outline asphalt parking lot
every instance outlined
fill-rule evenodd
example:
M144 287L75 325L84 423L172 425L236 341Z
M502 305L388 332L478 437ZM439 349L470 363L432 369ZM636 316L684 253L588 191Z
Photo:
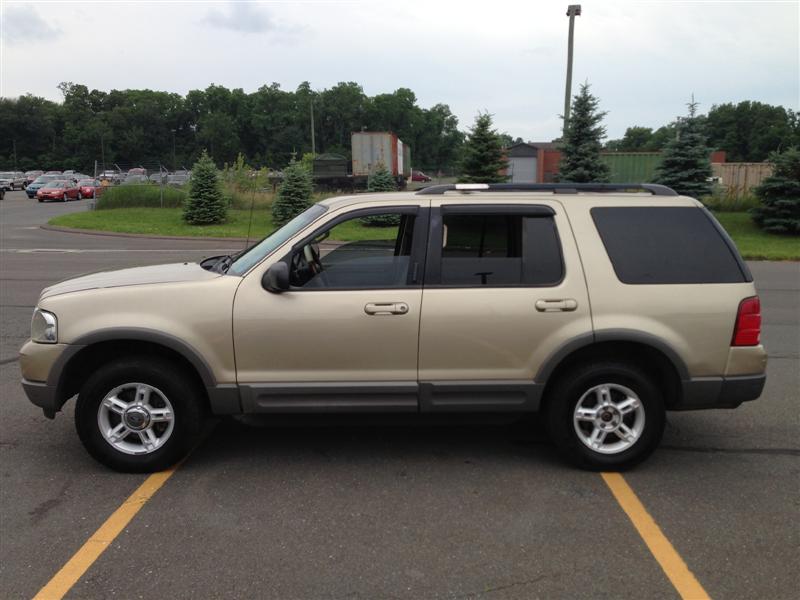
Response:
M210 427L207 438L148 501L118 535L99 540L110 545L68 591L67 598L680 598L680 583L669 578L602 476L566 467L534 426L463 423L368 422L350 420L333 427L322 421L221 421ZM623 477L707 595L713 598L796 599L800 579L800 263L751 263L762 302L764 341L769 353L768 382L763 398L732 411L671 413L661 449L646 463ZM30 315L40 289L58 280L96 270L187 260L237 248L229 243L138 239L44 231L38 226L62 211L85 210L87 201L41 205L13 191L0 206L0 598L33 598L148 477L113 473L93 461L79 443L72 421L73 402L51 422L25 398L15 354L28 335Z

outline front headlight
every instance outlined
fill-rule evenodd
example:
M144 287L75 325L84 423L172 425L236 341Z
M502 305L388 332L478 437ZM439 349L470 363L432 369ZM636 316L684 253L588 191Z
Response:
M31 323L31 340L40 343L57 343L57 319L55 314L36 308L34 311Z

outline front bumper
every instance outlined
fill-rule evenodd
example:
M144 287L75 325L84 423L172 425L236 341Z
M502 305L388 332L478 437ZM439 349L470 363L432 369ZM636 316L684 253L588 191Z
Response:
M72 353L66 350L76 348L63 344L42 344L29 341L24 344L19 353L20 368L23 376L22 386L30 401L35 405L43 409L46 417L51 418L61 409L63 401L58 392L58 384L61 372L61 364Z
M697 378L682 382L682 400L676 405L669 408L673 410L694 410L716 408L736 408L744 402L754 400L760 397L766 381L766 374L762 374L730 376L722 377Z
M41 408L47 418L53 419L55 415L61 408L62 404L58 401L58 397L55 386L50 386L44 382L39 382L29 381L23 378L21 382L23 388L29 400L35 405Z

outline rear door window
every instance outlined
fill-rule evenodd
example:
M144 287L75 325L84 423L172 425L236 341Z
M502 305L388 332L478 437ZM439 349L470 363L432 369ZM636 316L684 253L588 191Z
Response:
M563 263L560 245L554 222L551 214L533 215L480 212L472 213L462 211L442 214L441 244L439 248L439 281L431 281L432 284L453 287L467 287L544 286L557 284L563 277Z
M619 281L628 284L740 283L751 280L749 273L729 238L704 209L693 207L594 207L591 214Z

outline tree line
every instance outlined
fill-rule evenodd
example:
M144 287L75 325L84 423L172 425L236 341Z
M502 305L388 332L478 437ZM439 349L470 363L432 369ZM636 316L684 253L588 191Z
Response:
M252 167L284 168L294 154L299 157L312 150L311 121L313 111L315 152L340 154L350 158L350 133L362 130L391 130L412 147L412 165L425 171L456 171L469 157L464 148L465 135L447 103L421 108L413 91L402 87L393 92L368 96L357 82L344 82L318 92L306 81L293 91L284 90L275 82L250 93L217 85L181 94L148 90L89 90L85 85L66 82L59 85L64 102L55 102L31 95L0 99L0 168L93 170L95 159L99 165L161 164L170 169L193 165L205 148L219 166L232 163L241 152ZM745 101L714 106L702 118L709 148L727 150L729 161L763 162L772 151L800 144L800 120L794 111L758 102ZM629 127L622 138L605 142L605 150L630 151L659 151L677 134L678 121L655 129L638 126ZM523 140L505 133L498 134L503 147Z
M263 86L253 93L212 84L204 90L192 90L185 95L151 90L89 90L84 84L60 83L63 100L60 104L33 95L0 99L0 163L5 169L15 164L22 170L41 168L92 170L95 160L111 169L114 163L161 164L169 168L193 165L205 148L218 165L231 164L241 152L252 167L283 168L295 154L299 157L312 150L311 123L313 110L315 152L350 155L350 134L358 130L391 130L412 147L412 164L424 170L452 169L457 163L465 135L458 129L458 120L445 103L421 108L413 91L402 87L391 93L368 96L356 82L344 82L318 92L305 81L294 91L283 90L278 83Z

